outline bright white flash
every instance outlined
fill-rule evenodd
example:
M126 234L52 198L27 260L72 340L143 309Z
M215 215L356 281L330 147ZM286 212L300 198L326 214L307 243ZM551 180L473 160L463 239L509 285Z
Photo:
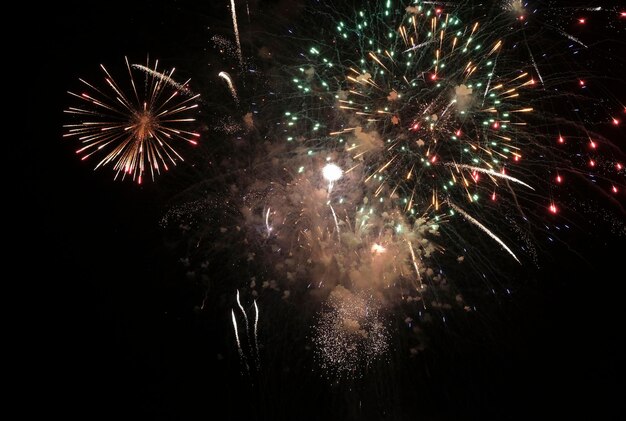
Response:
M386 248L380 244L374 243L371 248L372 253L377 254L381 254L385 252L386 250Z
M329 163L323 168L322 172L325 179L330 183L332 183L340 179L343 173L342 169L335 164L331 163Z

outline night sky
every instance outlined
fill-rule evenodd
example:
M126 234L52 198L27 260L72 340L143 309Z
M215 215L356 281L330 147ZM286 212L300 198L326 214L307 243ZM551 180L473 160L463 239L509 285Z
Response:
M558 243L541 243L543 257L540 269L532 269L506 282L513 294L476 292L482 310L475 315L461 315L428 330L429 347L411 359L401 335L393 341L389 357L360 378L333 384L318 372L307 345L311 345L294 309L274 310L272 300L260 304L267 317L261 322L262 370L254 376L242 376L230 320L233 290L223 284L237 278L229 267L216 267L224 279L200 311L205 294L180 260L186 256L179 242L170 239L158 223L184 190L201 177L202 165L191 166L195 158L211 147L206 144L173 171L139 187L129 181L113 181L110 169L93 171L93 165L76 159L74 143L63 139L64 109L71 103L66 91L78 87L78 78L101 81L100 62L123 75L123 56L141 62L148 53L168 67L175 66L180 78L192 77L192 86L228 100L228 94L216 77L224 61L208 43L212 34L232 35L226 0L201 4L189 1L162 3L140 1L117 4L106 2L60 2L35 12L32 78L20 82L25 88L30 121L20 157L26 169L19 172L18 208L30 209L35 218L18 218L24 228L18 243L22 262L17 270L26 274L9 282L25 284L28 291L26 341L25 410L70 419L133 417L140 419L309 419L410 419L415 420L564 418L580 414L599 419L615 419L624 412L624 330L621 323L623 264L611 256L624 252L624 238L610 237L606 228L595 229L585 216L578 231L562 234ZM299 2L251 1L251 8L276 17L275 29L299 15ZM610 33L590 19L586 41L607 37ZM624 149L624 128L606 133ZM625 39L615 43L626 57ZM624 91L614 94L624 100Z

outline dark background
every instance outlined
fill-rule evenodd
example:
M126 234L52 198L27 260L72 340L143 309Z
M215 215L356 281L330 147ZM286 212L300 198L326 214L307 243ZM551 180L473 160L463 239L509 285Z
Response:
M564 235L565 246L547 247L549 258L530 281L527 277L511 296L497 293L483 303L484 315L432 328L430 347L416 358L409 358L398 339L388 361L361 379L334 385L315 371L301 334L290 340L289 323L265 325L260 337L266 344L264 370L252 378L241 374L226 304L202 313L193 310L204 297L178 260L181 256L164 246L163 233L158 224L181 182L169 175L138 187L129 182L113 182L108 170L94 171L74 156L74 145L62 139L63 109L70 103L66 91L77 86L77 77L99 80L98 63L122 67L124 54L140 62L147 52L185 74L185 68L194 69L194 82L209 90L218 70L207 65L215 58L208 40L213 33L230 29L226 0L209 4L133 2L123 4L68 2L39 9L29 25L37 41L28 47L30 79L24 83L31 116L21 140L18 204L31 212L22 212L17 250L23 260L10 262L26 274L15 280L29 290L20 318L34 319L22 331L25 361L19 388L27 398L24 410L81 419L128 417L159 419L239 419L243 415L256 419L520 419L528 417L567 417L583 413L598 419L614 419L624 412L624 330L621 324L623 266L624 240L593 233L584 238L577 233ZM288 18L295 6L288 2L260 2L279 18ZM598 31L598 39L610 35L593 26L587 31ZM624 140L624 130L611 134L617 139ZM246 20L242 8L240 24Z

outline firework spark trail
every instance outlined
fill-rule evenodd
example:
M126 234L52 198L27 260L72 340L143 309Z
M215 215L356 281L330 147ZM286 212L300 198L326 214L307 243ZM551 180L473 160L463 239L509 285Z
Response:
M237 288L236 299L238 306L242 313L244 317L246 329L246 332L249 332L249 325L247 316L240 302L240 295L238 290Z
M436 1L424 1L421 3L426 4L430 4L444 6L457 6L457 3L450 2Z
M269 223L270 207L268 207L265 218L265 222L267 234L268 238L271 234L272 228Z
M496 59L494 61L496 64L494 64L493 69L490 75L489 76L486 86L483 97L483 100L481 106L484 106L484 103L487 98L487 94L489 93L489 89L490 89L493 76L496 66L497 62L497 56Z
M238 350L239 355L242 362L243 362L247 372L249 372L249 368L246 357L245 356L242 349L238 332L237 324L235 315L234 310L231 310L232 321Z
M592 7L569 6L567 7L558 7L558 9L566 10L585 11L589 11L593 12L597 11L601 11L604 9L600 6Z
M251 332L247 315L241 304L239 291L237 289L236 298L237 304L244 318L245 324L245 340L247 344L246 348L251 354L247 357L241 344L237 324L234 308L231 313L239 355L245 366L247 372L250 373L250 365L247 363L249 358L257 371L260 366L260 359L258 339L258 332L259 310L255 299L253 303L255 312L253 329ZM253 333L253 339L249 336Z
M330 203L329 202L329 206L331 210L334 220L337 231L337 234L340 242L341 238L339 226L336 214L334 209Z
M402 52L406 53L414 50L418 49L427 45L436 42L431 40L432 41L426 41L416 45Z
M257 367L260 366L260 359L258 341L258 329L259 311L256 300L255 298L254 303L255 314L254 327L254 342L255 346L256 354Z
M462 215L468 221L476 226L483 231L493 239L499 244L520 264L521 264L520 260L517 257L505 243L491 231L481 223L470 215L465 211L453 203L448 202L451 207Z
M231 0L231 11L233 24L237 47L237 52L241 69L243 70L244 64L242 52L238 25L235 5L235 1Z
M172 69L168 74L164 74L145 66L138 64L133 64L130 66L141 71L157 78L163 81L176 89L182 93L189 95L195 95L189 89L186 85L190 81L188 80L182 84L175 81L171 77L176 69ZM155 68L156 70L156 63ZM158 59L157 62L158 65Z
M540 72L537 64L530 48L530 47L526 41L526 45L531 59L533 65L542 84L543 85L545 86L543 78Z
M500 178L514 182L524 186L534 191L535 189L531 186L524 182L514 177L489 169L473 166L465 164L449 163L444 163L445 166L465 169L482 173L490 175L494 177Z
M409 248L413 265L421 288L422 284L423 285L421 276L419 271L419 267L416 258L412 245L410 241L407 241Z
M222 71L217 75L221 78L225 80L228 86L232 96L236 104L239 105L239 100L236 89L235 89L234 85L230 76L227 72Z
M239 337L236 319L234 312L234 310L231 310L232 321L235 335L236 341L240 355L242 352L241 345Z
M562 34L560 35L562 35L584 47L584 48L588 48L588 46L578 39L570 34L560 29L557 30Z

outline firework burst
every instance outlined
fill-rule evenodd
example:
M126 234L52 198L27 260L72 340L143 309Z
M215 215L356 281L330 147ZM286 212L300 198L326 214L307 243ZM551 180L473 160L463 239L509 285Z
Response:
M190 95L186 84L180 85L172 80L174 69L163 73L158 70L158 59L151 68L149 60L145 66L132 66L126 57L125 62L129 77L130 93L124 90L103 65L100 66L105 75L105 88L100 88L82 79L78 79L87 89L81 94L69 92L72 97L80 101L80 105L69 107L65 112L81 121L65 125L66 132L64 136L78 139L81 145L76 152L84 160L96 154L104 154L95 168L112 164L116 179L121 174L123 178L128 175L138 183L142 182L144 173L148 172L153 180L155 176L184 158L176 150L179 143L197 144L199 134L187 128L196 120L191 115L199 95ZM133 70L141 72L145 77L144 84L137 84L133 75Z
M537 226L546 213L557 214L560 208L554 203L554 180L561 184L563 178L556 173L559 167L580 173L564 153L551 145L550 135L556 138L565 119L554 114L553 97L546 96L544 88L558 91L562 76L542 75L528 46L528 58L515 47L528 43L526 31L507 13L512 9L521 14L521 2L508 2L502 13L480 14L480 20L466 4L415 3L404 8L395 8L389 1L361 8L337 21L331 43L327 39L313 40L302 55L306 61L298 67L292 80L301 95L295 109L285 113L285 140L307 145L312 153L322 150L351 154L356 166L362 167L364 188L372 192L372 199L390 200L405 211L410 219L427 215L428 219L447 221L446 230L459 242L452 221L469 222L484 231L505 251L518 260L511 248L494 230L507 232L501 221L502 214L518 214L508 220L516 231L519 225ZM589 130L573 122L572 127L590 137ZM463 219L455 215L463 207ZM592 140L589 147L594 151L597 145ZM595 160L591 159L588 166L595 166Z
M567 98L575 108L580 97L563 88L574 71L555 71L538 44L542 34L533 35L524 25L536 21L518 0L488 9L468 3L415 2L402 8L383 0L344 13L322 1L312 12L316 17L338 16L330 28L322 18L314 36L306 36L308 28L285 42L298 43L298 62L287 80L278 81L270 93L250 98L240 75L219 74L228 84L236 106L230 109L233 121L249 107L249 138L238 136L231 154L203 185L221 179L228 188L211 209L222 221L206 223L196 230L211 246L204 250L193 240L194 252L227 248L239 273L249 268L251 295L276 294L286 302L300 303L306 298L316 305L313 340L320 365L340 377L351 376L388 350L388 335L379 313L421 323L438 316L445 323L444 310L476 311L476 307L466 304L462 288L474 288L477 278L492 290L494 274L500 274L498 256L513 267L537 261L536 234L561 229L556 214L564 213L562 180L585 175L575 164L589 159L589 166L623 176L622 164L597 153L598 145L607 146L578 117L568 116L560 101ZM562 144L578 142L585 134L592 154L566 151ZM619 178L611 186L613 194L625 190ZM203 206L196 218L202 221L208 214ZM241 247L241 257L231 253L235 243ZM234 91L236 78L243 92Z
M335 289L330 296L325 309L321 313L314 330L317 356L321 366L334 376L341 377L358 375L386 352L388 348L389 333L382 318L379 313L379 307L373 299L365 294L354 294L342 287Z

